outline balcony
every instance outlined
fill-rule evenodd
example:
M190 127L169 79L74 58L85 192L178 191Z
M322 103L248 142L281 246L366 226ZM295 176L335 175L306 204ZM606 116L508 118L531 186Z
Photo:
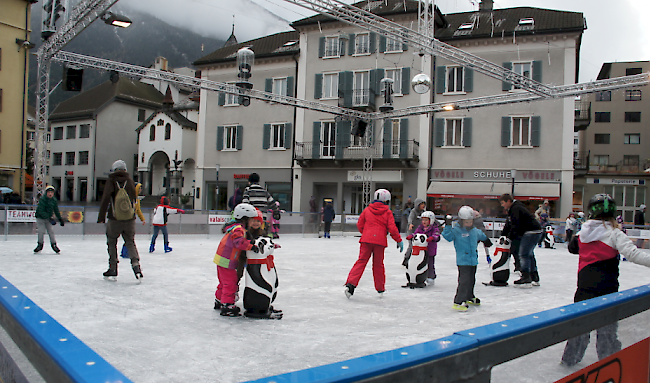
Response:
M355 107L365 107L369 106L370 100L370 90L368 89L355 89L354 91L353 89L352 100L352 106Z
M639 162L635 161L623 160L615 164L589 164L588 172L591 174L605 173L628 174L635 174L644 173L644 171L650 167L650 160L646 159L646 160Z
M574 128L574 132L576 132L587 129L591 121L591 103L586 101L576 100L575 103Z
M403 166L410 167L415 162L419 162L419 142L415 140L392 140L390 141L383 141L377 145L368 147L362 146L325 146L320 142L316 143L312 142L296 142L294 158L301 166L306 167L320 164L326 166L330 162L336 162L339 166L344 164L340 161L356 161L361 162L365 157L366 149L370 149L370 155L374 161L384 161L388 162L392 161L401 162Z

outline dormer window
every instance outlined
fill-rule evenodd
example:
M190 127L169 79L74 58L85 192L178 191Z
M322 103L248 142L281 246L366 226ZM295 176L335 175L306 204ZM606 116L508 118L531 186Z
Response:
M458 28L458 30L466 30L473 29L474 25L473 23L462 23Z
M297 40L294 40L286 42L283 46L286 47L292 46L296 44L297 42Z
M523 18L519 20L519 25L526 26L534 26L534 18Z

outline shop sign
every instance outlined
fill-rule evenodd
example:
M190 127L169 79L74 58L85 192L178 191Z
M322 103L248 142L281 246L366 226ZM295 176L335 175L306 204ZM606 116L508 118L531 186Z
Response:
M250 175L251 174L233 174L233 178L236 179L248 179Z
M373 182L403 182L402 172L401 170L395 171L381 171L373 170L371 178ZM348 182L363 182L363 171L348 171Z
M616 353L574 373L554 383L582 383L586 382L595 383L625 383L648 382L649 376L650 338L647 338Z
M512 181L511 170L474 169L443 169L437 170L433 169L431 181L450 181L455 180L464 181L481 181L492 182L497 181L508 182ZM560 172L551 170L517 170L515 182L559 182Z
M360 215L346 215L346 224L357 224L357 223L359 219Z
M7 210L7 222L36 222L36 218L35 216L36 210Z
M625 179L603 178L588 178L587 181L588 184L595 184L618 185L644 185L646 180L638 179Z
M209 217L209 224L213 225L214 224L223 224L229 221L231 217L230 215L224 215L210 214Z
M503 222L484 222L485 229L488 230L503 230L505 223Z

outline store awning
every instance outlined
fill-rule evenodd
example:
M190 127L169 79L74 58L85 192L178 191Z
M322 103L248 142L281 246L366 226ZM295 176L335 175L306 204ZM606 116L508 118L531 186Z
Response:
M511 193L512 188L512 184L508 183L476 182L443 182L435 181L430 183L427 193L427 197L442 198L466 198L489 199L495 199L506 193ZM560 185L555 183L515 183L515 198L522 200L545 200L543 199L556 200L560 198Z

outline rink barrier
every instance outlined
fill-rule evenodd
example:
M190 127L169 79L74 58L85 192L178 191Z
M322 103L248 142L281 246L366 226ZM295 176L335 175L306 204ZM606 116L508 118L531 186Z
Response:
M409 382L446 383L490 383L491 370L494 366L542 349L650 309L650 284L635 288L540 312L467 330L459 331L450 336L419 344L335 363L251 381L258 383L299 383L353 382L376 383ZM556 357L559 364L561 355Z
M0 275L0 324L27 359L46 382L111 383L128 383L130 380L75 336L4 278ZM18 376L22 376L21 372L7 368L4 372ZM17 365L11 361L1 360L2 366ZM0 381L13 381L0 376Z

